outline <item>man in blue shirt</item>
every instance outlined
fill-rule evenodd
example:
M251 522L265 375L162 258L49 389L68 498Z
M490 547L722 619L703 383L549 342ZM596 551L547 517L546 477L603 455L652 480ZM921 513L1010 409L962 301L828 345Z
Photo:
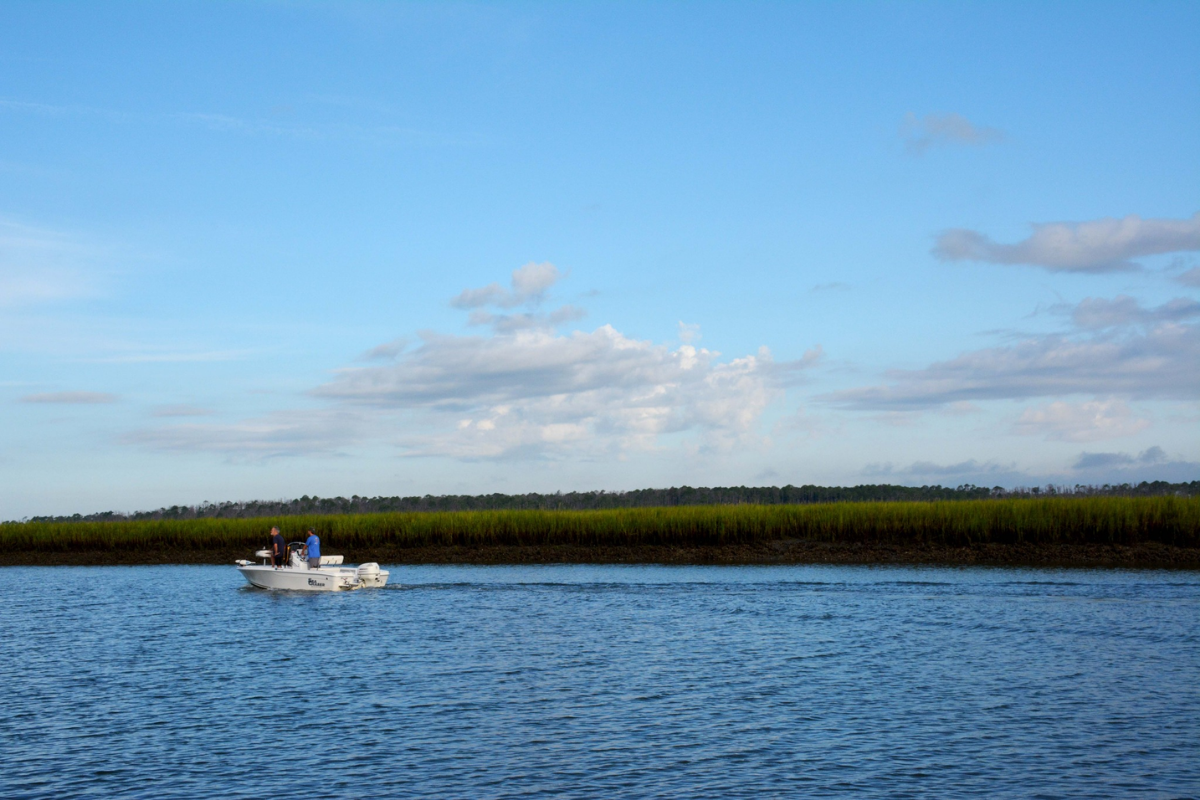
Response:
M305 546L305 551L308 563L309 569L317 569L320 565L320 541L311 527L308 531L308 536Z

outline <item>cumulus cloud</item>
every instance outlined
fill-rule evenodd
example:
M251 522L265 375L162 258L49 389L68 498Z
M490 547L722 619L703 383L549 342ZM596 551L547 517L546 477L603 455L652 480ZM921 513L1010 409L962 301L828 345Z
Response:
M765 409L804 366L815 364L820 355L792 363L776 363L767 350L723 363L716 352L683 345L675 349L627 338L608 325L594 331L560 335L540 329L483 337L444 336L426 333L421 344L388 365L345 369L332 381L312 393L333 403L335 407L319 413L279 413L234 424L185 424L140 431L126 441L162 449L206 451L253 457L335 452L366 439L396 444L408 455L482 459L568 456L585 457L656 448L662 435L695 433L697 448L723 449L755 440L754 427Z
M1200 250L1200 212L1187 219L1143 219L1135 215L1119 219L1107 218L1093 221L1034 224L1031 237L1014 244L999 244L980 232L964 229L947 230L938 236L933 252L937 258L947 261L979 261L1000 264L1023 264L1037 266L1056 272L1100 273L1141 269L1133 259L1157 254Z
M1080 442L1122 437L1137 433L1150 426L1149 420L1136 417L1127 404L1117 398L1080 403L1054 402L1041 407L1027 409L1021 414L1014 427L1015 432L1022 435L1038 435L1050 440Z
M22 402L40 404L63 404L82 405L105 404L112 403L117 400L116 395L99 392L77 391L64 391L59 392L30 394L20 398Z
M525 329L483 338L424 334L423 343L393 365L343 370L335 380L315 390L313 394L350 406L400 411L424 411L443 418L438 432L407 439L413 452L485 458L564 449L604 450L652 447L661 435L694 431L703 435L708 445L719 446L749 435L761 414L799 370L818 361L820 351L812 351L807 361L776 363L767 349L723 363L716 352L686 344L675 349L627 337L606 324L593 331L560 335L544 329Z
M981 145L1001 141L1004 137L1003 132L998 129L976 125L961 115L956 113L926 115L922 118L909 111L905 116L901 126L901 135L905 142L906 149L912 154L918 155L922 154L932 147L955 144L968 145Z
M861 410L919 410L940 407L953 402L1079 395L1147 399L1200 400L1200 324L1177 321L1195 313L1188 305L1171 303L1149 310L1119 300L1082 302L1071 314L1097 329L1074 335L1057 334L1031 337L1013 345L971 351L920 370L893 370L887 373L889 384L852 389L826 396L833 403Z
M413 346L401 349L388 344L367 352L383 362L344 368L330 381L309 393L331 405L321 414L277 414L232 425L177 425L140 432L129 441L167 449L192 449L267 455L326 451L364 440L397 444L405 454L473 459L568 456L585 457L678 445L719 450L762 442L755 429L765 409L805 370L823 358L819 345L794 362L777 362L764 346L757 353L727 360L719 353L685 341L676 347L630 338L608 325L567 334L556 332L554 325L583 313L569 306L550 313L493 314L479 307L482 303L506 308L517 298L534 305L560 275L551 265L527 265L513 275L512 290L482 291L456 298L456 306L471 309L475 322L493 327L486 336L457 336L425 331Z
M686 343L691 343L698 342L702 337L700 324L691 324L680 321L678 323L678 336L680 341Z
M539 303L544 298L545 292L564 276L556 266L548 262L538 263L531 262L511 272L511 289L505 289L497 283L474 289L466 289L451 300L451 306L461 309L472 309L494 306L502 308L512 308L523 305Z

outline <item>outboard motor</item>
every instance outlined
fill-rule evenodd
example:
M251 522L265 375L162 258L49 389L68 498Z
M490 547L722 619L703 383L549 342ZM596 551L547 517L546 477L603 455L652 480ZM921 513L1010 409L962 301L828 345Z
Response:
M374 562L369 562L360 565L357 569L357 577L360 583L364 586L373 586L382 585L380 580L381 576L381 571L378 563Z

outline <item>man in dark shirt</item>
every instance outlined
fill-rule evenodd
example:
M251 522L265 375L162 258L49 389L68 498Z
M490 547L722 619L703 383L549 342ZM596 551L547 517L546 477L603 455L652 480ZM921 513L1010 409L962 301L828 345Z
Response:
M286 543L277 527L272 527L271 532L271 547L273 564L276 568L286 566Z

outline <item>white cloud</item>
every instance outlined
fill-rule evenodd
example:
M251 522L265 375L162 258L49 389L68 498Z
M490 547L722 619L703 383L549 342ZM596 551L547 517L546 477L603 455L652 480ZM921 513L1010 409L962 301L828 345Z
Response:
M957 113L940 114L932 114L920 117L909 111L905 116L901 126L901 136L905 140L906 148L911 154L920 155L932 147L951 144L980 145L996 142L1004 138L1003 132L995 128L979 126Z
M546 291L562 278L563 274L552 264L548 262L539 263L531 262L513 271L511 278L511 290L505 289L497 283L474 289L466 289L450 301L454 308L473 309L491 306L510 308L528 304L535 305L543 300Z
M22 402L38 404L62 404L85 405L114 403L117 399L116 395L99 392L77 391L65 391L59 392L31 394L20 398Z
M345 447L363 439L365 432L360 416L343 411L278 411L261 418L229 424L188 423L138 430L123 437L124 442L163 450L216 453L238 458L267 458L271 457L338 453Z
M1033 233L1029 238L1014 244L999 244L980 232L964 229L947 230L938 236L933 252L937 258L948 261L979 261L1001 264L1024 264L1038 266L1057 272L1099 273L1140 269L1133 259L1158 254L1200 250L1200 212L1187 219L1143 219L1135 215L1119 219L1107 218L1093 221L1035 224Z
M501 304L511 297L511 293L495 282L486 286L474 289L466 289L450 301L451 306L462 309L480 308L488 305Z
M499 333L510 333L520 330L538 328L554 328L565 323L579 320L586 316L586 311L573 305L565 305L549 313L531 312L512 314L495 314L479 309L472 311L469 318L469 324L478 326L483 325L489 326Z
M1185 298L1176 298L1154 309L1143 308L1136 299L1127 295L1120 295L1111 300L1100 298L1086 298L1071 310L1072 321L1077 327L1085 329L1098 329L1134 325L1145 325L1166 322L1181 322L1200 315L1200 302Z
M606 324L590 332L557 333L553 326L583 313L569 305L550 313L492 314L477 307L482 303L506 307L517 300L535 306L561 276L553 266L532 264L514 272L511 291L474 290L455 299L459 307L473 308L473 321L494 329L485 336L454 336L422 331L418 345L402 349L391 342L368 351L368 356L391 361L341 369L334 379L309 393L333 406L319 413L282 412L232 425L208 424L175 425L140 432L127 440L159 448L205 450L256 455L333 451L365 440L395 444L408 454L472 459L567 456L584 458L681 444L693 448L726 449L763 441L755 429L765 409L780 397L799 372L820 362L822 351L818 345L797 361L776 363L767 349L725 362L719 353L684 342L676 348L628 337Z
M920 370L891 370L888 384L846 390L825 397L836 404L860 410L925 410L956 402L1078 395L1151 399L1200 400L1200 324L1171 321L1195 313L1187 305L1171 303L1149 311L1120 301L1085 301L1071 312L1087 324L1100 327L1082 336L1050 335L1031 337L1014 345L971 351Z
M1076 340L1061 336L1035 337L1009 347L998 347L969 352L949 361L936 363L922 370L894 370L889 372L890 385L859 388L831 394L833 402L862 410L911 409L931 408L954 402L1088 394L1102 396L1117 395L1131 398L1200 400L1200 330L1196 326L1167 324L1146 333L1131 333L1121 338Z
M806 361L777 364L765 348L754 354L722 363L718 353L684 344L676 349L627 338L608 325L591 332L560 335L541 329L484 337L424 336L423 343L387 365L345 369L331 382L312 392L336 405L322 412L282 412L234 424L184 424L144 430L126 438L128 442L164 449L206 451L253 457L334 452L366 440L395 443L408 455L479 459L570 456L584 458L659 448L661 437L671 434L696 435L695 447L721 449L758 442L754 429L765 408L780 397L797 370L817 362L820 353L814 350Z
M678 321L678 337L681 342L690 343L698 342L702 338L701 331L701 326L698 324L691 324Z
M544 329L521 330L484 337L425 336L423 344L392 365L348 370L313 393L345 405L395 411L424 412L434 418L433 433L407 437L405 441L412 452L482 458L569 450L576 453L652 448L663 434L697 432L708 446L725 446L749 436L765 408L780 395L794 372L819 360L820 350L811 351L807 361L777 364L765 348L756 354L721 363L718 353L686 344L675 349L629 338L607 325L592 331L560 335Z
M1132 435L1149 427L1149 420L1136 417L1125 402L1115 399L1080 403L1054 402L1041 407L1027 409L1021 414L1013 429L1020 435L1038 435L1050 440L1081 442L1115 438Z
M539 263L531 262L513 271L512 276L512 282L514 295L521 298L540 298L543 293L557 282L562 276L556 267L548 262Z
M359 357L363 360L372 361L380 360L384 361L393 359L403 351L408 346L408 341L402 338L398 338L369 349Z

